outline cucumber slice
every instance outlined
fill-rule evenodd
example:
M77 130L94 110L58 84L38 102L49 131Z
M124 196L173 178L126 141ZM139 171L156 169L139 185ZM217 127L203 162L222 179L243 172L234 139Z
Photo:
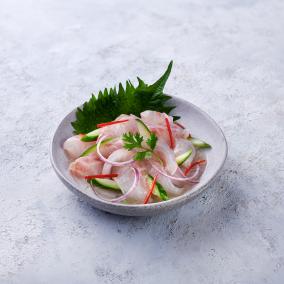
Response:
M100 133L100 129L98 129L100 128L96 129L88 133L80 139L82 140L80 141L87 142L93 141L97 139Z
M87 156L88 155L96 151L97 145L98 144L95 144L93 145L84 151L80 156L81 157Z
M153 192L153 195L157 196L159 198L164 201L168 200L169 199L167 193L163 187L159 182L156 182ZM151 186L153 182L154 178L150 175L147 175L147 182L149 186Z
M99 178L95 178L89 181L93 184L91 185L93 185L103 189L113 190L114 191L121 192L121 190L116 182L110 179Z
M143 147L147 148L149 147L146 142L151 136L151 131L149 129L142 120L138 119L136 119L137 127L139 131L139 132L144 139L143 138L142 145Z
M189 149L188 151L176 157L176 161L179 166L183 164L191 155L192 153L192 149Z
M137 127L138 129L140 134L147 140L149 137L150 139L151 131L149 129L142 120L138 119L136 119Z
M97 144L95 144L91 146L83 152L80 156L81 157L87 156L88 155L96 151L97 147ZM101 145L103 145L107 143L113 139L114 138L109 138L107 139L103 141L102 141Z
M192 137L188 137L188 139L196 148L200 149L211 148L211 145L207 143L200 139Z

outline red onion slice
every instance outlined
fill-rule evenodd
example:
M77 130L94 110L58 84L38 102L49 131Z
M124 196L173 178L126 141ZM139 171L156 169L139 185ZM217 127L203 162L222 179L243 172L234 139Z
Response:
M97 145L97 151L98 155L102 161L104 161L106 163L110 164L114 166L122 166L130 164L134 162L134 160L132 159L127 161L121 162L117 162L111 161L107 159L101 154L100 148L102 141L107 137L105 136L101 136L98 138Z
M198 183L198 181L194 180L192 179L198 175L194 174L194 176L186 177L178 177L172 176L168 174L164 171L160 169L156 166L153 164L152 163L152 167L157 171L164 176L165 176L173 180L180 181L187 181L193 183Z
M94 186L90 183L92 189L97 196L101 199L105 201L112 202L119 202L125 200L132 192L136 187L138 183L140 178L140 174L137 168L133 167L130 168L134 171L134 180L132 185L128 191L124 194L116 198L111 199L107 199L103 197L99 194L98 193Z

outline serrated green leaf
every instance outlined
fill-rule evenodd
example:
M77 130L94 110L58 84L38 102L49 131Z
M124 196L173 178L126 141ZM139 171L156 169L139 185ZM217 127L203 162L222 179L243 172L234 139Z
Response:
M150 136L151 137L147 139L146 143L148 144L152 151L153 150L155 150L153 149L157 146L156 145L158 139L156 135L154 134L156 133L151 132Z
M141 144L143 140L143 135L142 137L139 133L135 133L135 134L128 132L130 133L124 133L122 139L124 143L123 147L129 150L133 150L132 149L141 147Z
M168 66L166 72L162 75L160 79L159 79L153 84L148 87L148 88L154 92L154 95L157 95L162 94L164 87L171 72L172 67L173 63L173 61L171 61Z
M76 120L71 123L75 133L87 133L96 129L97 128L97 124L112 121L120 115L123 114L133 114L140 117L140 113L146 110L153 110L169 114L175 107L167 104L171 97L163 93L163 90L172 68L172 61L171 61L165 73L152 85L147 85L142 79L138 78L138 86L136 87L128 80L125 85L125 88L120 82L118 90L117 92L116 88L104 89L104 92L100 91L97 96L92 95L89 101L84 103L82 107L77 109L76 114Z

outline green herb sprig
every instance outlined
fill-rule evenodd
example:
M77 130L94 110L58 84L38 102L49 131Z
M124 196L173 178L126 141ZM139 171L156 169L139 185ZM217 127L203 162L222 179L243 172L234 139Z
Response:
M128 132L130 133L124 133L122 139L124 143L124 145L123 145L125 149L130 150L137 148L137 149L142 150L137 152L134 157L134 160L140 161L145 159L149 159L151 158L153 154L153 150L155 149L156 145L158 139L155 133L151 133L149 138L146 140L146 144L150 147L149 148L143 147L142 143L144 139L145 138L138 133L134 133Z

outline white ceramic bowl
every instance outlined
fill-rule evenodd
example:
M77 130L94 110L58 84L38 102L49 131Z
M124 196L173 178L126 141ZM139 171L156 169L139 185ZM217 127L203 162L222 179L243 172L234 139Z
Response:
M189 128L192 135L208 142L213 148L206 151L207 164L206 169L199 182L191 190L180 196L170 200L158 203L143 205L135 205L117 204L104 201L100 199L83 183L76 182L68 172L68 166L69 162L64 153L63 146L64 141L72 135L72 128L70 123L75 120L75 115L76 109L67 115L61 122L55 132L51 145L50 151L51 163L57 175L66 186L70 190L97 208L115 214L133 216L142 216L158 214L163 212L180 206L192 200L197 194L201 193L205 189L218 173L224 164L227 154L227 145L225 137L219 126L203 111L194 105L180 98L172 98L171 103L177 106L174 112L181 117L181 123Z

